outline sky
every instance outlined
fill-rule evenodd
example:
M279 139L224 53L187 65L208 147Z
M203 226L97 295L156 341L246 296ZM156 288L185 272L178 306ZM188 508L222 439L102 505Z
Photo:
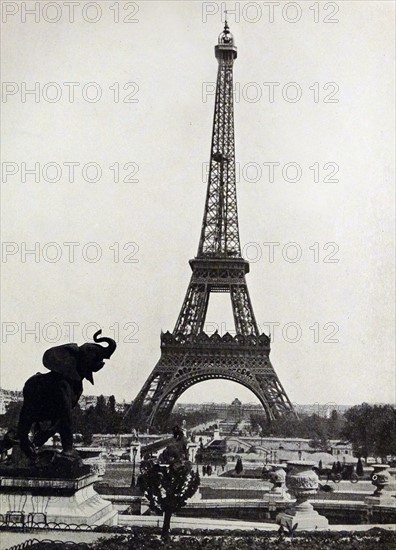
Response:
M395 402L394 332L393 189L394 144L393 91L394 2L284 2L267 7L261 2L74 2L40 2L35 13L25 13L21 2L2 3L2 327L1 388L22 389L25 380L37 371L46 371L40 362L44 351L55 344L89 341L97 328L118 341L117 351L96 378L94 387L85 381L85 393L115 395L118 401L134 399L159 359L161 330L173 330L191 276L188 261L197 251L205 198L217 64L213 49L223 25L225 7L239 53L234 65L237 186L242 255L251 262L247 282L260 330L272 334L271 361L292 403ZM193 386L181 396L180 402L206 402L257 401L251 391L228 381L210 381ZM229 295L214 295L209 303L207 332L233 330Z

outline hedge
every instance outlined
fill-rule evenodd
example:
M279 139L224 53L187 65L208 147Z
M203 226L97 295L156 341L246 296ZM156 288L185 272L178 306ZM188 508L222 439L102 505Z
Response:
M395 550L396 546L395 535L393 531L377 528L373 528L363 532L330 531L314 532L296 532L292 538L287 535L274 532L246 531L227 531L220 534L216 532L195 531L194 534L176 534L172 532L172 540L165 544L160 540L159 530L154 534L152 529L136 528L127 534L116 534L110 538L102 539L90 544L73 545L74 548L97 550L191 550L199 549L210 550L343 550ZM32 545L30 549L51 550L59 550L59 544L46 542Z

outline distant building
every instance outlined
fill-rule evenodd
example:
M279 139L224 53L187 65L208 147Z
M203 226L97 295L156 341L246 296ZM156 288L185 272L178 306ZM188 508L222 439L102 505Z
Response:
M186 414L194 412L205 412L209 413L218 419L230 422L239 422L243 420L249 420L251 414L265 414L263 407L259 404L253 403L244 404L236 397L231 404L227 403L202 403L176 404L174 410L176 412L182 414Z
M8 390L0 388L0 415L5 414L7 407L10 402L23 402L23 395L22 391L12 390ZM94 407L96 404L99 396L85 395L84 394L80 397L79 404L81 409L85 410L92 406ZM126 405L125 400L121 403L116 402L115 406L116 410L120 412L124 411ZM110 396L104 396L107 404Z
M330 450L331 454L335 456L344 455L348 455L353 456L352 444L350 442L344 441L339 441L334 444L331 445L331 449Z
M243 420L249 420L251 415L265 415L265 411L261 404L257 403L243 403L237 398L230 403L200 403L176 404L173 411L183 414L200 411L212 413L217 419L229 422L239 422ZM339 405L335 403L328 403L324 404L316 403L311 404L293 404L297 413L310 415L315 414L324 418L329 418L334 410L339 414L343 414L350 407L346 405Z
M23 396L22 391L13 390L9 390L1 389L0 387L0 413L1 415L5 414L8 405L12 402L22 402L23 400Z

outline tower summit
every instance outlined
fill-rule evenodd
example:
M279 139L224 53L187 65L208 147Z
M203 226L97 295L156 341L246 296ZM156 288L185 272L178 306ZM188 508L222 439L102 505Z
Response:
M237 209L235 170L234 120L233 103L233 63L237 56L237 50L226 20L223 32L219 35L218 43L215 47L215 55L218 61L218 68L210 159L209 176L205 208L198 253L198 257L220 256L225 257L241 257Z
M133 403L127 415L127 423L136 427L155 425L160 427L166 422L178 397L192 385L206 380L225 379L239 383L252 391L260 399L269 421L294 411L269 359L270 349L270 339L264 334L259 333L248 290L245 276L249 271L249 263L242 258L239 235L236 188L233 95L233 65L238 52L226 20L215 49L218 67L208 181L204 213L197 255L190 263L192 275L180 313L173 331L161 334L161 357ZM228 333L222 336L216 333L211 336L205 333L204 326L211 292L229 293L231 300L235 329L235 336Z

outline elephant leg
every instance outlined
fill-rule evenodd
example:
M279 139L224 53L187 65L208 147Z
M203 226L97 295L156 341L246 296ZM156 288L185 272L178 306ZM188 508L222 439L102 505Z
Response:
M65 453L70 453L73 448L73 440L72 417L73 400L71 386L67 383L62 383L59 387L58 415L59 413L58 429L61 440L62 448Z
M73 447L73 433L71 427L71 426L68 421L61 420L59 426L59 432L61 440L62 448L64 452L68 452L72 451Z
M24 403L21 410L19 420L18 427L17 431L21 449L26 456L32 459L35 458L35 450L29 438L29 433L33 422L32 419L32 411Z
M58 432L59 432L59 421L55 421L47 430L43 430L40 428L40 424L38 422L38 428L33 437L33 442L36 447L40 447L43 445L52 437Z

